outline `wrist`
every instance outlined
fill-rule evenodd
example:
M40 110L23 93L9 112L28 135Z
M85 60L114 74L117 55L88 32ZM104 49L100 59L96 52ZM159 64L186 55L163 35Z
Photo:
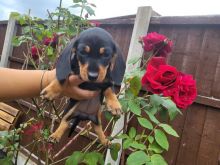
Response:
M43 89L51 83L56 77L56 71L54 68L53 70L45 71L44 75L45 73L44 77L42 74L43 77L42 78L42 87Z
M49 85L55 78L56 80L56 69L52 69L54 70L47 71L47 85Z

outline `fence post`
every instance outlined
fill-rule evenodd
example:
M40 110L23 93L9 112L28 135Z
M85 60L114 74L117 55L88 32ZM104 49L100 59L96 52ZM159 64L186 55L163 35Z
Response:
M11 57L13 49L12 42L13 37L16 33L17 29L16 24L16 20L14 18L10 17L8 22L5 38L2 52L0 64L0 67L8 67L9 64L8 61L10 55Z
M150 19L152 15L152 8L149 6L145 6L147 7L139 7L137 12L131 39L131 42L129 48L126 64L126 68L125 73L127 73L136 68L140 66L140 62L135 64L136 65L129 66L128 61L133 58L136 57L141 57L143 54L143 49L141 45L138 41L139 41L139 37L145 35L147 32L149 27L150 21ZM105 161L105 165L109 164L108 163L116 165L119 165L122 149L120 150L118 154L118 158L116 161L112 160L110 153L110 150L108 149ZM111 136L113 136L117 134L124 126L124 115L122 115L118 121L116 123ZM116 139L111 142L116 143L120 143L122 147L122 140L120 139ZM122 87L124 86L122 83Z

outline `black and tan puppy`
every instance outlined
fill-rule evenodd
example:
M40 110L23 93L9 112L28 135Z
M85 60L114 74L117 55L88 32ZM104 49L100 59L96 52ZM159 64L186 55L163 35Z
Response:
M70 135L77 125L81 120L91 120L93 124L94 129L100 140L102 144L106 145L110 142L106 138L102 129L101 122L101 113L100 108L104 97L105 97L106 103L110 110L113 115L121 115L121 106L112 88L115 85L120 85L123 78L125 68L125 64L121 54L110 34L106 31L100 28L91 28L84 31L74 40L65 48L57 62L56 71L56 79L44 89L41 93L44 98L51 100L58 96L62 91L62 86L70 74L75 74L79 75L84 82L79 87L83 89L92 90L99 90L101 91L100 95L89 100L80 101L72 99L70 99L69 104L65 110L64 115L60 124L58 128L50 137L52 141L59 141L62 136L67 129L67 128L71 127Z

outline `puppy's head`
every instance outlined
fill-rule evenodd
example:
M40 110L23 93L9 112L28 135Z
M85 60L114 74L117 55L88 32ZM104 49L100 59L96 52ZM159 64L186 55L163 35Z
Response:
M103 82L106 76L107 70L113 68L115 56L116 56L116 46L110 34L104 30L100 28L91 28L87 30L86 30L80 34L78 38L76 40L73 46L73 51L75 55L74 55L78 62L79 66L79 72L80 76L84 81Z

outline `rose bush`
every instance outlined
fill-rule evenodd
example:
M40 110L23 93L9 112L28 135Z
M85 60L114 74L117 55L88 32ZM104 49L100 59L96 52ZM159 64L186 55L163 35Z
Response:
M173 86L177 83L177 78L179 73L176 69L175 67L171 66L166 64L165 58L161 57L153 57L149 62L146 69L146 73L142 78L142 86L146 88L149 91L156 94L160 94L161 93L165 90Z
M170 40L165 36L161 34L155 33L157 32L153 32L146 35L141 38L143 43L143 47L146 52L154 51L153 52L154 56L162 56L166 57L171 51L172 50L173 42Z
M177 84L171 88L163 91L163 95L166 96L170 96L175 103L176 103L177 107L182 108L180 109L185 109L190 105L192 104L195 99L197 95L196 83L192 76L191 75L187 75L182 73L180 73L178 77Z
M142 85L146 90L151 92L155 94L162 94L165 96L170 97L174 101L178 108L185 109L192 104L195 99L197 95L196 82L191 75L187 75L179 71L174 67L167 64L165 57L171 52L172 42L163 35L154 32L142 37L143 41L143 47L146 52L150 52L153 51L153 56L148 63L146 68L146 72L142 78ZM162 57L153 57L155 56L164 56ZM165 41L168 41L165 45ZM161 51L163 53L157 53Z

